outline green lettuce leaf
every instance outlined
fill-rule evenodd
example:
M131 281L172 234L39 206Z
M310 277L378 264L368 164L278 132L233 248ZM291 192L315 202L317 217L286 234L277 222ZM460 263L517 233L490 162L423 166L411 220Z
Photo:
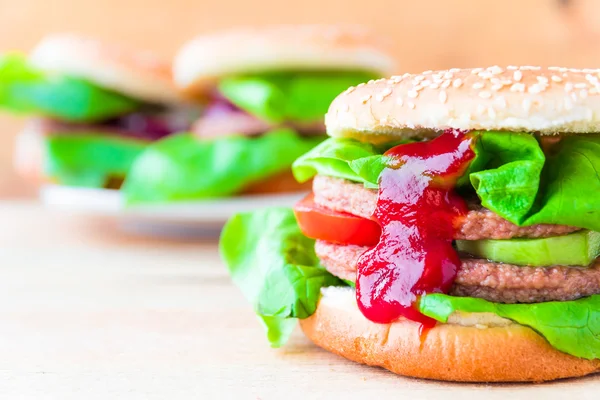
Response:
M482 299L455 297L442 294L431 294L422 297L419 306L422 313L442 322L446 322L453 312L460 311L472 313L483 312L490 312L529 327L541 334L552 346L561 351L574 356L587 359L600 359L600 294L573 301L537 303L533 304L508 304L492 303Z
M474 149L476 155L467 172L459 181L460 190L474 190L480 199L483 206L519 226L538 224L562 224L600 231L600 174L600 137L592 135L566 137L553 147L547 158L534 136L524 133L486 131L476 133L478 137ZM318 174L345 179L364 184L368 188L377 188L379 175L389 161L382 153L399 143L391 143L381 146L375 146L352 139L338 139L330 138L301 157L292 165L296 180L305 181Z
M322 137L303 137L288 129L277 129L259 137L231 136L213 140L201 140L191 134L182 134L174 135L154 143L136 160L123 186L123 192L128 203L150 203L191 200L232 195L240 191L250 184L288 170L295 159L322 141Z
M489 131L479 133L474 150L476 155L467 172L472 186L481 200L483 206L515 224L522 224L533 207L540 185L540 177L545 161L545 156L537 141L532 135L524 133L500 132Z
M554 146L544 168L542 176L542 182L533 212L528 215L522 224L529 225L542 223L555 224L564 224L599 231L600 227L600 137L587 135L567 137Z
M377 188L379 175L386 165L388 158L382 155L387 149L401 143L397 142L377 146L352 139L344 139L330 138L296 160L292 167L293 174L298 181L303 182L307 181L318 174L345 179L361 183L370 188Z
M140 107L141 103L117 93L104 89L84 80L55 73L39 70L29 65L24 57L14 54L0 56L0 107L16 113L32 114L50 117L68 121L87 122L102 120L128 113Z
M60 184L71 186L102 188L110 178L124 178L132 165L135 158L139 156L147 145L147 142L103 134L87 133L89 134L78 133L77 135L61 134L50 136L44 139L45 147L44 168L45 174Z
M273 347L279 347L286 342L295 325L296 318L307 318L315 312L322 287L344 285L342 281L329 273L320 265L314 250L314 240L305 237L300 231L292 210L283 208L272 208L249 213L239 214L230 219L223 229L220 240L220 252L234 282L242 291L267 329L268 339Z
M366 72L348 71L331 71L311 72L276 72L223 78L218 85L219 91L234 104L251 114L266 121L273 123L281 123L285 121L306 122L321 121L330 104L337 95L349 87L375 78L374 74Z

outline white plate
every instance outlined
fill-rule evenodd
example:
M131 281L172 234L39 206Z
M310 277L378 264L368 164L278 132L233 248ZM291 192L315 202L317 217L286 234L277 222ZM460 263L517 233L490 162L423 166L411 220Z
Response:
M218 231L231 216L239 212L245 212L267 207L290 207L306 195L306 192L272 195L250 195L200 201L138 206L125 206L120 192L116 190L100 189L78 188L56 185L48 185L42 187L40 191L41 200L45 205L72 212L80 212L97 216L107 216L117 218L124 229L135 232L165 235L211 235Z

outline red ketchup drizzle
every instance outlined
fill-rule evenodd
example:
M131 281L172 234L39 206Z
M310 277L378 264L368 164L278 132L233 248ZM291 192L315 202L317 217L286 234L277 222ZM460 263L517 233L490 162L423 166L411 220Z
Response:
M421 332L435 325L435 321L419 312L416 305L421 294L448 292L454 280L460 260L452 245L455 230L454 221L467 212L466 204L454 191L455 182L465 171L474 156L472 145L474 139L470 134L455 130L448 130L434 140L397 146L384 153L392 159L380 176L378 201L373 216L383 228L379 244L362 254L358 262L356 293L358 305L365 317L377 323L389 323L403 317L422 323Z

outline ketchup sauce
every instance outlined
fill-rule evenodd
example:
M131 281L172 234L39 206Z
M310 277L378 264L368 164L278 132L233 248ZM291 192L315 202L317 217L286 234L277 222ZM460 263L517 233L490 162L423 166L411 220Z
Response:
M356 293L358 305L365 317L377 323L389 323L403 317L422 323L421 330L434 326L434 320L421 314L416 306L421 294L449 292L461 261L452 245L455 229L454 221L467 213L466 203L453 191L458 178L463 175L475 155L471 147L475 139L473 135L456 130L448 130L434 140L397 146L384 153L392 159L380 176L378 201L373 217L382 226L382 234L376 246L362 254L358 262Z

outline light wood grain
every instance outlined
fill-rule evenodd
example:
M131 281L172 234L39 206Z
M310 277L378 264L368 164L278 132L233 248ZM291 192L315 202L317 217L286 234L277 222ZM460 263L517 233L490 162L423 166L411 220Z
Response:
M357 365L316 348L297 331L285 349L273 350L268 347L261 327L237 289L231 285L224 267L219 260L215 241L174 241L129 236L118 231L112 221L46 211L33 202L0 202L0 297L0 399L167 399L190 398L213 399L362 399L449 399L562 399L567 395L577 400L596 399L600 377L540 385L460 385L401 378L383 370Z

